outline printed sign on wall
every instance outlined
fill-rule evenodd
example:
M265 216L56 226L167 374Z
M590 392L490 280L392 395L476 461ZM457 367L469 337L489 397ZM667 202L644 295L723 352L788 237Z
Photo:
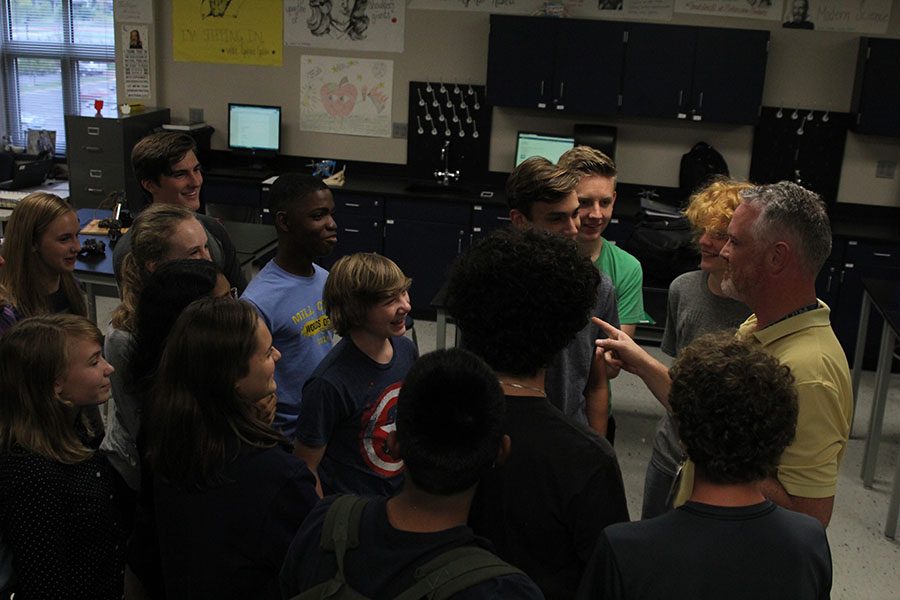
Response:
M391 137L391 128L393 71L393 61L305 55L301 57L300 130L309 131L379 137Z
M173 35L174 57L176 61L185 61L280 66L282 62L283 39L282 24L282 0L204 0L197 2L186 0L173 0Z
M781 0L676 0L675 11L681 13L702 14L729 17L736 17L757 19L776 20L781 18L783 5Z

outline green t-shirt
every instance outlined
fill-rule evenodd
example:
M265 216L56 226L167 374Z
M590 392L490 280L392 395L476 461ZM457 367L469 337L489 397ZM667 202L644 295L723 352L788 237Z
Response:
M616 290L619 319L621 324L634 324L652 322L645 314L644 310L642 290L643 284L643 275L640 262L633 256L613 243L603 239L599 257L594 263L595 267L610 277Z

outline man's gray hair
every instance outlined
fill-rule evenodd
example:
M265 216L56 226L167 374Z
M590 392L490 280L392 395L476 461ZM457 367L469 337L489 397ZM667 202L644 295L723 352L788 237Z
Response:
M819 195L791 182L783 181L778 183L753 187L740 193L746 203L758 207L761 212L752 229L754 238L772 240L785 236L799 243L799 252L798 257L801 263L813 277L817 275L831 251L832 237L830 222L823 202Z

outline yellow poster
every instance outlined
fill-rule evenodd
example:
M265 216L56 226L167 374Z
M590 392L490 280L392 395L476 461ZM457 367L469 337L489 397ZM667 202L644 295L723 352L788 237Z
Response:
M174 57L176 61L282 66L283 41L283 0L173 0L173 37Z

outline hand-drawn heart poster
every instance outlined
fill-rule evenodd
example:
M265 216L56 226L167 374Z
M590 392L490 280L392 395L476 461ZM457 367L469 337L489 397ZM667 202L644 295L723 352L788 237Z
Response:
M300 130L307 131L378 137L391 137L393 61L372 59L303 55L301 61Z

